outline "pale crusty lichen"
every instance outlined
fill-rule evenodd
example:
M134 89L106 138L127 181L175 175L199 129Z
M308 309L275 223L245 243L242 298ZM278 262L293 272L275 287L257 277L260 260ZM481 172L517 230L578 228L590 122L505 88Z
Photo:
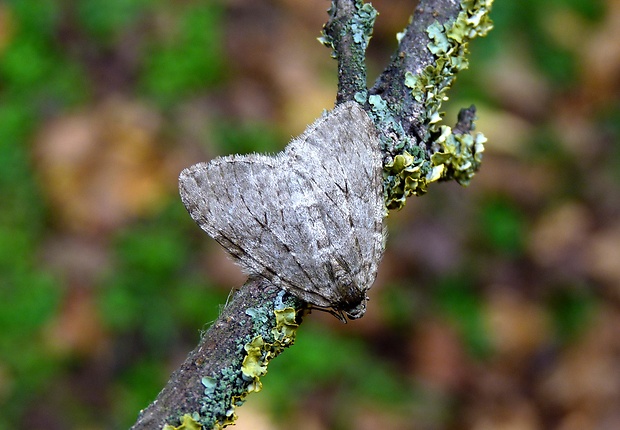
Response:
M341 37L347 35L351 35L355 44L352 48L360 51L362 55L358 57L363 58L367 47L372 36L375 21L378 14L375 8L369 3L364 3L363 0L355 0L354 6L355 12L347 23L343 27ZM337 58L337 50L333 38L327 34L325 27L318 39L321 44L331 49L331 54L332 58ZM333 2L328 12L329 16L334 16L335 5Z
M429 184L436 181L453 179L466 186L479 167L486 139L480 132L475 135L454 133L449 126L440 124L443 114L440 109L443 102L448 99L447 92L454 81L458 72L468 67L468 42L477 36L485 36L492 27L489 13L493 0L462 0L461 10L457 18L442 25L436 22L426 29L431 41L427 47L436 60L417 75L407 70L405 77L405 86L410 88L415 99L425 107L421 121L426 127L427 133L421 138L427 143L430 153L412 153L404 149L384 166L386 205L389 209L401 209L407 196L425 194Z
M353 9L343 8L349 12L337 17L337 12L342 12L337 2L333 1L328 12L330 20L324 27L321 35L318 39L322 44L330 48L332 58L338 59L340 70L347 70L347 74L339 75L339 96L349 99L352 95L360 103L364 103L367 96L366 79L365 53L372 35L375 21L378 14L372 5L361 0L356 0L349 5ZM365 100L360 102L360 97ZM346 96L340 92L344 91Z
M237 345L237 350L230 353L240 357L238 363L223 369L219 374L203 376L200 381L204 389L200 410L172 420L180 424L176 426L166 424L162 430L221 429L236 422L236 407L242 405L249 393L261 391L260 377L266 374L269 361L278 355L287 347L293 344L298 326L296 307L299 308L299 300L283 291L266 307L246 309L246 314L251 317L252 335L244 339L240 339Z

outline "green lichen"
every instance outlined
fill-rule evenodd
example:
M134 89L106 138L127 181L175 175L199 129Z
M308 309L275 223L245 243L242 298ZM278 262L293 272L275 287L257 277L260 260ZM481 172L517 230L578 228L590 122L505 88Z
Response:
M252 331L245 338L236 340L236 351L231 351L231 355L238 358L235 363L216 374L202 376L200 382L204 388L200 410L169 421L181 424L176 427L167 423L165 430L184 429L221 429L234 423L237 417L235 413L236 407L242 405L248 393L260 391L262 387L260 379L267 371L268 363L287 347L293 344L298 326L296 308L300 308L301 304L298 299L282 291L271 302L259 307L247 309L246 314L251 317ZM199 427L189 427L195 424Z
M410 195L420 195L426 192L427 184L434 181L434 173L428 156L422 148L416 145L410 136L404 130L401 122L394 117L398 114L378 93L368 96L368 103L370 107L369 114L375 123L382 131L380 137L382 148L385 153L397 153L394 157L388 160L384 164L383 176L384 180L384 200L388 210L400 209L404 205L406 197Z
M163 430L202 430L202 425L195 420L193 416L189 414L185 414L181 419L181 424L177 427L167 424L163 428Z
M251 342L245 345L246 356L243 361L241 370L244 378L252 382L248 385L248 392L258 392L263 388L259 378L267 373L267 366L266 355L269 349L265 347L265 343L261 336L256 336Z
M384 184L387 209L401 209L407 196L414 195L423 195L427 190L428 184L440 180L454 180L463 185L467 185L480 165L486 139L480 132L475 135L453 133L451 128L441 124L443 113L441 109L442 103L448 99L447 92L456 78L458 72L468 67L468 43L477 36L485 36L493 26L489 16L492 0L462 0L461 11L455 20L442 24L435 22L426 29L430 39L427 47L436 59L419 74L406 71L404 85L410 89L414 99L425 107L421 120L427 130L422 139L430 149L428 153L420 154L411 153L410 147L405 145L402 152L384 165Z
M247 353L245 357L241 368L244 379L250 381L248 388L248 392L258 392L263 388L259 378L267 373L267 367L270 360L278 355L287 347L293 344L298 326L295 308L287 307L285 309L274 309L276 324L271 330L272 337L269 342L265 342L262 336L257 336L249 343L243 347Z
M274 337L276 344L283 348L289 346L294 342L297 330L299 326L297 322L297 316L294 308L288 307L281 309L277 309L274 311L276 316L276 326L271 331Z
M351 18L342 28L340 38L350 35L353 39L354 44L352 48L362 53L361 58L364 58L364 53L372 36L375 21L378 14L375 8L369 3L364 3L363 0L356 0L354 5L355 11ZM331 49L331 54L332 58L337 58L337 51L333 37L328 34L324 28L318 41L325 46ZM333 1L328 13L332 19L336 8Z
M361 103L365 102L367 92L366 85L366 78L365 53L372 35L377 12L370 3L365 4L362 0L355 0L352 4L352 13L337 17L338 6L334 0L329 10L330 19L323 29L322 35L317 39L323 44L331 49L331 56L338 59L340 72L344 71L348 73L339 73L339 97L349 100L353 95ZM339 57L339 53L344 53L343 57Z
M354 43L358 45L365 52L372 35L375 21L378 14L376 10L370 3L364 4L362 0L358 0L356 3L356 12L353 16L350 23L350 32L346 33L352 35Z
M468 185L475 172L479 168L482 158L482 153L484 150L484 144L487 139L482 133L477 133L474 137L470 134L458 134L452 133L451 128L447 126L441 126L442 131L440 137L434 142L440 145L440 149L431 156L431 160L434 168L442 167L442 172L441 177L454 179L460 184L465 186Z
M421 157L416 158L407 151L403 151L402 153L395 156L392 161L384 166L384 177L392 179L391 185L392 195L389 205L387 206L388 210L399 209L404 205L406 196L413 195L420 195L426 192L429 184L440 179L443 173L444 166L436 166L429 169L428 162Z
M412 141L403 128L401 122L395 118L398 112L393 111L393 107L389 105L379 94L373 94L368 97L368 103L370 107L369 115L373 118L374 123L383 131L380 137L384 152L394 152L398 153L406 148L412 147ZM396 136L396 138L389 139L385 136Z

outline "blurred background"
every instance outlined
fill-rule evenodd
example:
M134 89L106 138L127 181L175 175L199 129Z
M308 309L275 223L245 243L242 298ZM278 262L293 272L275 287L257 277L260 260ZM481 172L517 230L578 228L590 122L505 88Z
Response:
M5 0L0 5L0 429L119 429L129 427L197 343L200 331L216 318L230 290L243 284L244 277L219 247L194 225L177 196L177 176L182 168L229 152L277 152L325 109L333 106L336 90L336 63L316 40L326 19L327 0L111 0L41 1ZM448 124L454 124L459 108L477 104L477 129L489 137L482 168L467 189L451 183L434 184L426 196L409 200L404 210L390 215L388 246L365 318L344 325L328 314L314 312L299 328L297 344L271 363L262 393L250 395L238 412L240 429L567 429L620 429L620 0L496 1L492 15L496 26L487 38L473 41L470 69L460 75L446 107ZM414 1L383 0L373 2L380 13L369 51L370 82L380 73L396 46L395 34L406 26Z

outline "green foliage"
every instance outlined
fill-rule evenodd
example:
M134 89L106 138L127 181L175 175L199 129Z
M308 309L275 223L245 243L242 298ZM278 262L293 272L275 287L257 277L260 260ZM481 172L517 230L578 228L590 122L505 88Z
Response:
M49 351L50 345L43 341L45 327L61 314L59 307L64 292L59 281L50 275L40 261L40 246L50 229L50 214L40 190L32 159L31 143L46 116L60 114L90 99L93 89L80 53L66 47L63 37L71 37L71 28L86 37L81 44L95 50L117 50L130 28L164 11L165 3L157 0L114 0L107 2L85 0L76 2L70 14L59 2L48 0L38 1L35 7L28 1L10 0L3 5L9 25L3 31L8 43L0 47L0 154L0 193L4 201L0 215L0 369L9 396L0 399L0 428L14 427L18 416L51 386L71 372L62 355L56 356ZM179 338L180 326L187 325L198 338L198 328L206 322L215 319L227 293L207 289L202 276L187 268L191 247L199 243L186 241L186 228L196 228L175 199L176 211L165 210L157 217L117 235L112 253L115 266L98 287L99 308L107 328L120 338L135 337L147 346L147 357L165 357L172 340ZM221 49L221 7L210 3L185 5L170 11L172 34L148 38L149 54L143 61L144 71L139 77L146 94L165 102L180 100L191 92L208 87L220 78L224 62ZM126 375L134 374L118 384L114 407L119 407L115 428L125 427L135 419L136 412L155 396L167 376L163 370L143 367L144 361L129 365ZM83 409L82 417L87 420L89 413Z
M175 26L169 30L170 34L160 35L159 39L154 41L149 47L141 77L142 86L147 95L165 104L169 104L206 89L220 81L223 77L224 65L223 35L220 23L222 11L216 4L210 2L183 7L178 11L179 15L175 21Z
M533 53L536 60L541 71L543 71L553 83L559 87L567 87L573 84L577 78L577 70L576 59L573 53L567 49L557 46L541 34L536 45L534 45Z
M76 3L76 9L79 21L83 29L90 35L105 45L109 45L118 42L124 31L127 27L139 19L155 5L162 2L159 0L109 0L102 2L95 0L82 0Z
M573 12L587 20L595 22L604 17L605 5L604 1L572 0L553 0L542 4L535 0L527 0L519 2L504 1L495 3L492 14L495 25L494 36L477 42L481 49L492 51L496 53L508 44L514 44L515 39L522 45L527 46L530 54L536 62L538 69L546 75L550 86L560 89L569 88L577 82L579 72L575 52L561 46L551 38L550 33L546 27L550 25L550 16L559 11L564 10Z
M525 241L525 222L522 214L516 206L503 199L492 199L484 204L480 210L480 220L479 227L480 233L492 251L512 256L517 256L522 253Z
M41 2L40 8L29 7L27 2L10 3L12 16L20 24L14 29L13 40L3 51L0 66L0 159L0 194L2 198L0 214L0 352L3 390L7 390L0 400L2 412L0 427L6 428L27 408L29 399L46 388L61 368L61 360L53 355L45 342L42 330L57 314L62 293L61 284L39 263L38 248L44 236L47 214L31 168L31 156L27 142L36 127L36 118L42 103L61 104L68 99L59 83L71 78L72 68L63 69L66 63L49 38L57 17L55 2Z
M12 11L17 21L15 33L11 42L2 53L2 61L0 61L0 79L3 83L3 89L0 100L12 106L24 103L29 113L35 113L45 105L64 104L82 101L87 90L85 85L86 79L79 65L67 58L65 49L53 38L54 26L58 24L58 12L52 1L40 2L41 9L28 7L28 2L17 2L17 6Z
M269 373L263 377L264 385L263 392L272 399L272 403L281 418L301 399L305 393L316 387L333 388L337 387L352 398L368 398L380 403L388 410L405 400L410 394L408 385L395 375L389 364L374 356L362 341L348 335L338 335L314 325L311 321L307 321L297 336L296 345L270 364ZM294 385L295 395L291 396L291 381L295 381Z
M33 253L36 237L30 232L15 229L15 225L20 224L15 220L9 220L12 225L0 224L0 356L4 383L12 386L11 402L3 404L3 419L10 420L18 416L27 405L27 400L35 393L46 387L50 379L57 374L60 362L57 358L51 355L47 344L40 341L44 338L41 329L55 317L61 295L60 284L44 269L37 266L36 257Z
M124 333L140 332L155 352L176 336L179 324L188 323L204 323L215 318L219 311L219 304L225 302L225 293L215 293L205 285L205 280L196 278L197 274L186 273L186 266L191 252L184 230L178 228L177 213L184 214L184 210L178 205L174 205L175 209L161 212L160 218L151 219L122 232L116 240L115 253L118 264L105 280L101 293L102 312L109 327L117 332Z
M285 137L268 125L263 123L245 121L241 123L222 120L215 124L213 135L219 149L219 152L223 154L234 154L232 153L244 154L253 152L262 153L276 152L282 148Z
M41 82L44 77L48 75L54 66L53 59L43 53L40 39L23 37L15 41L3 55L3 60L0 64L2 77L12 85L19 87L25 88Z
M2 155L0 159L0 191L3 199L12 204L5 204L0 212L0 229L6 228L5 232L0 230L0 235L6 236L5 240L0 242L0 256L4 257L0 262L7 261L12 265L24 261L23 257L32 251L36 237L42 227L43 222L44 210L35 182L30 170L28 148L20 144L30 131L32 117L26 106L20 104L10 107L0 107L0 151Z
M434 291L434 300L439 313L444 315L454 326L459 332L471 354L478 357L485 357L490 351L490 344L485 328L483 319L481 298L473 288L468 275L460 273L457 275L447 276L439 282Z
M167 228L165 220L161 222L154 221L147 224L136 226L123 234L118 243L118 256L128 270L136 273L145 274L157 279L170 278L176 273L187 259L189 251L183 241L181 231L173 228Z
M36 9L30 3L19 0L9 0L5 2L9 7L9 9L18 19L19 26L25 34L32 35L36 35L36 37L48 38L54 34L56 25L58 24L61 12L60 3L53 0L42 0L37 3Z
M110 427L115 428L125 428L136 420L137 413L152 401L169 377L169 370L163 361L157 357L153 359L146 359L138 360L123 370L123 371L116 379L113 385L113 395L116 400L113 403L110 415L111 419Z
M602 0L554 0L548 3L550 3L557 7L564 7L570 9L586 19L596 22L604 17L606 7L609 4Z
M613 106L601 113L601 118L602 128L607 136L620 136L620 101ZM607 175L613 179L615 183L620 184L620 145L615 142L615 144L612 143L609 156L603 161L603 168ZM613 143L613 137L611 139Z
M598 307L596 298L593 296L591 286L587 285L564 285L553 292L548 299L548 305L550 309L550 313L553 318L557 338L562 342L567 344L576 339L584 330L594 314Z
M378 306L382 311L383 316L390 327L393 327L395 330L404 329L411 326L421 315L420 303L419 285L413 284L391 284L386 287L378 298Z

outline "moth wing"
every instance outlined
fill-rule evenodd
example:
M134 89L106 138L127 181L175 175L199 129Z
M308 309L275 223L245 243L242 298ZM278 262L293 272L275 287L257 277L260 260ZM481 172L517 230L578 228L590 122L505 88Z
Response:
M299 137L293 140L283 152L273 157L254 155L223 157L185 169L179 177L181 197L192 218L212 237L237 259L248 272L266 277L276 285L290 289L301 298L318 306L331 307L338 302L342 292L336 287L338 269L343 269L353 278L360 291L352 292L358 296L364 294L374 280L384 244L383 223L384 210L382 190L381 157L378 139L371 121L355 102L343 104L313 124Z
M272 157L252 155L218 158L208 163L199 163L181 172L179 181L181 198L191 216L198 225L225 248L233 256L237 258L244 269L253 274L264 276L280 287L289 288L303 299L319 306L329 306L329 302L319 294L315 294L312 286L320 275L315 272L307 257L318 253L316 239L310 230L310 225L305 217L309 208L318 206L315 197L303 178L291 168L289 159L282 154Z
M292 159L298 161L293 163L300 175L307 176L316 194L322 193L325 200L331 203L322 217L325 221L326 236L332 241L329 250L330 258L335 259L349 271L360 288L366 291L375 279L378 264L383 254L385 238L383 219L385 215L382 178L382 163L380 145L374 125L364 110L356 102L348 102L339 106L323 118L319 119L287 147L286 151Z

